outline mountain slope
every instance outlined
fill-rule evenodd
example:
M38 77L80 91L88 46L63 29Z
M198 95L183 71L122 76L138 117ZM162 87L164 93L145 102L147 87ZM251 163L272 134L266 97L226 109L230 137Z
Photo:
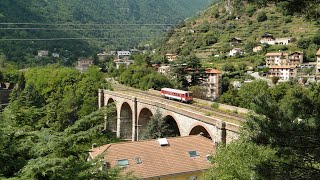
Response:
M176 53L181 56L186 56L192 53L203 59L203 64L208 67L216 67L221 68L227 63L232 63L236 64L243 63L254 66L259 64L265 60L263 56L266 51L276 51L280 50L297 51L295 50L304 51L306 55L306 60L313 61L317 49L320 45L317 41L320 24L313 20L307 20L303 15L292 12L283 12L279 5L271 3L263 5L259 5L237 0L226 0L210 7L197 17L186 21L182 27L177 29L173 33L169 34L167 38L159 48L159 52L164 54L169 52ZM252 48L259 43L260 38L265 33L272 33L276 38L289 37L293 37L296 41L288 46L274 46L266 47L263 52L256 54L252 52ZM233 58L226 56L229 51L236 47L242 48L248 52L242 57ZM230 41L234 37L241 38L243 43L231 46ZM307 46L300 46L305 41L307 42Z
M132 37L153 37L161 34L170 26L192 15L209 4L210 0L92 0L88 1L82 0L57 0L53 1L43 0L32 0L28 1L20 0L2 0L0 3L0 39L0 46L2 53L6 54L8 58L16 61L25 62L29 58L33 56L38 49L47 49L61 53L66 57L74 59L78 56L85 56L91 54L99 47L122 48L132 47L146 39L137 38L129 39ZM64 38L80 38L78 37L93 38L89 40L42 41L13 41L10 39L41 39ZM137 25L138 24L164 24L155 26ZM4 24L6 23L39 23L37 24ZM105 38L98 40L96 38Z

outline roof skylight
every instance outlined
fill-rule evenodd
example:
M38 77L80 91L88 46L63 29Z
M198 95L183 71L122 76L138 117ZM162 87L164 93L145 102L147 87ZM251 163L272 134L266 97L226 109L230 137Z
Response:
M191 157L195 157L199 156L198 152L196 151L189 151L189 156Z

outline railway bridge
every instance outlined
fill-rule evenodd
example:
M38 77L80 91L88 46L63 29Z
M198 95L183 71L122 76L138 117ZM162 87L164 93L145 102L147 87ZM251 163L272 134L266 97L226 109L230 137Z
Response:
M243 116L235 113L226 112L212 108L197 106L193 104L187 104L162 98L160 95L151 94L146 91L141 91L129 89L117 90L112 91L108 90L99 90L98 96L99 108L112 105L115 106L116 112L108 117L108 128L117 133L117 137L129 140L136 141L140 140L145 129L152 116L158 109L164 117L164 120L176 136L185 136L198 134L200 133L216 142L228 143L234 139L238 138L239 132L240 122L244 120Z

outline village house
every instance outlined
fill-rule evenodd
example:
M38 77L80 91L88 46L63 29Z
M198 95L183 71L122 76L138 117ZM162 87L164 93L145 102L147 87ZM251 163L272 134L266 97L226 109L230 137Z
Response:
M124 58L122 57L127 57L131 56L131 52L129 51L118 51L116 52L119 59Z
M133 60L125 59L115 59L114 62L115 64L117 69L119 69L120 65L124 65L122 66L127 67L134 62Z
M135 48L131 49L130 50L131 54L140 54L140 50L139 50Z
M275 39L272 34L266 33L264 34L263 34L261 39L260 42L262 45L263 43L270 44L274 44Z
M286 45L290 44L293 40L293 38L291 37L277 38L273 38L275 37L271 34L265 33L262 37L260 41L261 44L266 43L264 44L275 45Z
M61 56L57 53L52 53L52 57L57 58L59 58Z
M276 38L275 41L275 45L286 45L290 44L293 40L294 39L290 37L286 37L284 38Z
M282 52L271 52L266 54L266 65L269 69L269 77L279 77L280 79L285 81L290 79L291 78L295 78L297 75L297 67L301 65L303 62L303 53L301 52L286 53Z
M165 75L168 75L170 73L171 67L166 65L164 66L160 66L158 69L158 73Z
M231 56L242 55L246 53L240 48L235 48L231 50L230 51L228 55Z
M93 66L93 60L92 60L89 58L79 58L77 63L76 68L77 69L82 72L86 71L92 64Z
M320 73L320 48L316 54L317 60L317 64L316 69L317 73Z
M230 40L230 45L233 46L239 44L243 43L242 42L242 39L237 37L235 37Z
M292 79L290 78L295 78L297 74L297 70L296 66L284 65L277 65L275 66L270 66L269 69L269 77L279 77L280 79L281 80L286 81Z
M205 73L204 80L204 84L205 84L207 89L207 93L206 95L208 99L214 100L218 98L221 94L222 90L221 81L222 83L222 74L219 70L213 69L207 69Z
M286 53L282 52L270 52L265 55L266 57L266 66L268 67L274 65L288 65L297 66L303 63L303 53L301 52Z
M167 180L171 179L180 180L196 180L203 179L203 173L211 166L210 159L211 155L215 153L215 143L211 140L201 135L192 135L192 136L164 138L154 140L114 143L92 148L89 153L88 161L92 160L97 157L109 167L120 167L123 173L131 173L140 179L160 180Z
M177 55L175 54L168 53L164 56L166 56L166 59L170 62L175 61L177 59Z
M256 53L263 50L263 47L261 45L257 45L259 46L255 46L253 49L253 52Z
M48 50L39 50L38 53L38 57L47 57L49 54Z

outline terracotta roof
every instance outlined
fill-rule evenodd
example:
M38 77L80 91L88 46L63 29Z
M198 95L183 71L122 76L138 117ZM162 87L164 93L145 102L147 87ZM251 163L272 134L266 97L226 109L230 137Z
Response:
M320 48L316 54L318 56L320 56Z
M205 170L209 168L211 164L207 159L207 155L210 155L215 152L215 146L213 141L200 135L194 135L183 137L167 138L169 145L167 146L161 146L157 140L152 140L109 144L99 147L91 149L90 155L92 159L102 153L103 157L112 167L117 166L117 160L127 159L129 163L128 167L123 168L123 172L133 172L133 175L143 178L152 178L166 176L176 174L182 174ZM197 151L198 156L194 157L189 157L189 151ZM140 158L142 163L137 165L135 158Z
M266 56L280 56L285 55L281 52L269 52L271 53L267 53Z
M207 69L206 72L208 74L221 74L221 71L220 71L216 69Z

